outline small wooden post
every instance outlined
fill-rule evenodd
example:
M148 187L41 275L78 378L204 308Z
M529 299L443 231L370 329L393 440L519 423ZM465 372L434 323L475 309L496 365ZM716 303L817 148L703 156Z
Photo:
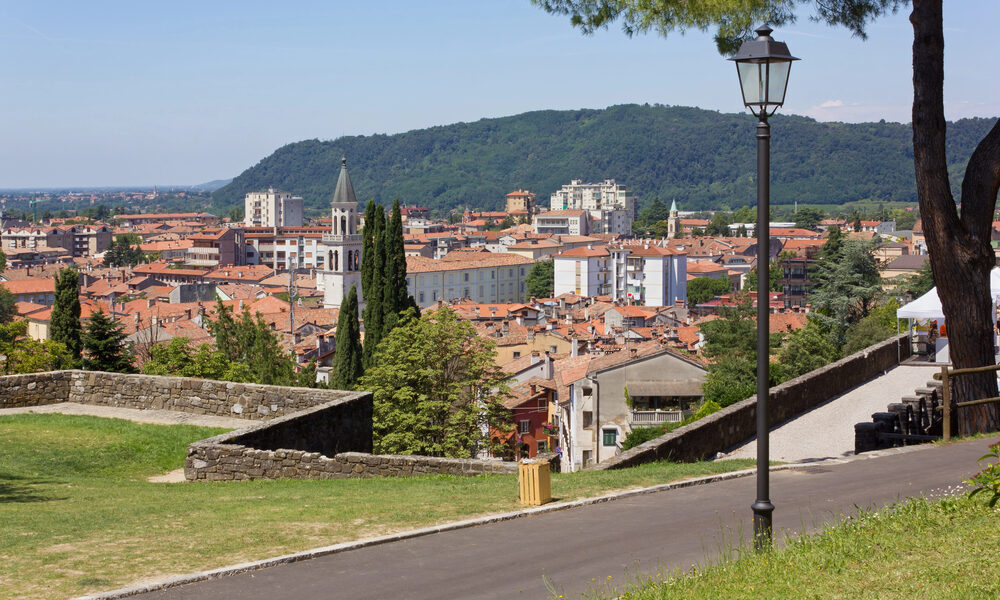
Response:
M946 365L941 367L942 393L943 409L942 438L946 443L950 440L951 420L951 394L948 368Z

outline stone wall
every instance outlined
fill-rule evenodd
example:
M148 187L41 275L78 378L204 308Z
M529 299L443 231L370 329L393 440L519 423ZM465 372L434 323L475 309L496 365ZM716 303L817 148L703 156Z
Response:
M910 356L910 346L907 335L903 334L873 346L797 378L770 389L767 420L772 427L806 412L898 365L901 360ZM624 468L648 462L667 459L680 462L702 460L740 444L756 435L756 395L658 438L646 442L592 468L596 470Z
M139 409L163 409L198 414L223 416L254 420L264 420L293 413L325 403L351 393L346 392L305 388L251 384L180 377L123 374L87 371L71 371L72 382L67 400L77 403Z
M74 371L55 371L51 372L12 375L0 377L0 408L11 408L37 406L67 401L71 378Z

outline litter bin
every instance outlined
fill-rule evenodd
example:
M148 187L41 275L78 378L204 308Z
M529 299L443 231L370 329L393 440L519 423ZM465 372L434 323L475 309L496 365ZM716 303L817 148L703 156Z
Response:
M550 470L548 462L523 461L519 465L519 499L522 504L535 505L541 505L551 501Z

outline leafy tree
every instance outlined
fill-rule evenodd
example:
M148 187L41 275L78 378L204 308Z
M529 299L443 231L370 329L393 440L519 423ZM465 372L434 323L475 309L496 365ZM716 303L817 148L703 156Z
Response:
M532 297L539 298L547 298L551 297L554 290L554 260L539 260L533 264L527 275L525 280L526 288L526 301Z
M6 269L7 259L7 255L1 249L0 252L0 272L4 271Z
M17 316L18 312L16 304L16 297L8 290L4 287L0 285L0 323L9 323Z
M831 260L838 260L846 237L838 226L832 226L829 230L828 236L821 249L819 258Z
M138 245L141 241L135 234L119 234L105 253L104 265L110 267L128 266L132 267L144 261L145 257Z
M82 346L80 317L81 311L79 299L79 274L74 268L64 268L57 273L55 284L55 300L50 319L50 339L63 344L76 361L80 359Z
M383 287L385 283L384 275L385 271L385 224L384 211L376 210L371 221L366 221L365 228L366 235L372 235L372 251L368 254L363 254L363 261L370 261L371 275L370 288L362 290L366 303L363 317L365 332L363 351L363 364L366 370L372 365L378 345L382 339L385 320Z
M854 353L889 338L897 333L899 324L895 315L900 303L893 299L876 308L867 316L848 328L845 337L845 342L841 353L846 356Z
M797 377L826 365L840 358L840 353L828 327L825 326L815 319L810 319L802 329L790 333L786 336L778 353L778 359L783 368L783 380Z
M506 375L495 365L495 350L492 342L476 335L474 328L447 307L425 314L418 319L407 313L402 324L387 335L378 349L376 362L367 369L357 387L374 393L374 416L375 452L392 454L415 454L469 458L474 456L488 444L490 431L506 431L510 429L510 413L500 404L507 394Z
M333 385L339 389L351 389L363 373L362 362L362 350L358 317L358 306L357 291L355 286L351 286L347 300L341 307L338 322L336 338L336 350L333 367Z
M714 214L709 224L705 230L706 234L712 236L727 236L730 234L729 225L729 220L726 212L720 211Z
M960 189L961 214L949 178L944 100L944 37L942 0L913 0L910 19L913 29L912 59L914 96L912 118L914 171L923 225L943 311L950 325L951 357L956 368L968 368L994 364L990 272L996 263L989 236L1000 183L1000 121L995 120L976 146L965 169ZM652 3L636 0L532 0L550 11L570 15L574 24L591 31L619 19L627 32L654 30L663 34L673 30L717 24L716 41L720 51L732 52L755 24L766 20L778 26L795 20L795 3L784 0L766 0L695 3L674 0ZM868 23L905 5L904 0L815 0L816 18L830 24L844 26L863 39ZM993 403L959 408L959 421L962 433L982 432L1000 429L1000 405ZM956 397L964 400L998 396L997 378L990 372L969 375L956 381Z
M898 231L907 230L912 230L919 216L916 211L908 211L904 209L893 209L892 214L892 218L896 224L896 228Z
M795 214L795 222L797 227L811 230L815 229L826 216L824 212L814 207L801 207Z
M643 227L649 227L658 222L669 218L669 207L658 198L654 198L653 200L644 206L639 212L636 219Z
M89 370L128 373L134 372L132 352L126 342L126 336L123 332L121 324L110 319L101 309L92 314L82 334L82 344L84 353L83 364L84 368Z
M911 293L918 297L924 295L935 286L930 262L928 261L915 273L907 277L900 287L905 289Z
M719 312L722 318L704 323L701 328L705 338L704 354L711 361L703 388L704 398L724 407L752 396L756 388L756 327L753 308L748 297L743 296L736 307L720 307Z
M816 284L811 295L813 304L818 312L817 317L827 321L827 325L831 327L838 345L842 345L847 328L867 316L882 295L881 280L873 253L875 248L875 241L848 240L843 243L840 254L818 262L815 275Z
M0 323L0 362L3 366L3 375L50 371L72 368L74 363L73 357L63 344L50 340L39 342L31 338L27 334L28 323L24 320L4 323Z
M689 306L695 306L707 302L717 296L725 294L730 291L730 284L728 278L697 277L688 282L687 287L687 295Z
M777 260L771 263L768 274L770 292L779 292L783 290L781 281L783 270ZM744 291L757 291L757 268L753 267L746 275L744 279Z
M247 310L238 318L234 318L232 308L217 301L216 310L216 318L208 322L208 328L216 340L216 346L222 357L228 363L232 363L227 368L231 374L224 377L227 379L274 385L293 385L295 381L295 363L282 348L279 340L258 314L254 318Z

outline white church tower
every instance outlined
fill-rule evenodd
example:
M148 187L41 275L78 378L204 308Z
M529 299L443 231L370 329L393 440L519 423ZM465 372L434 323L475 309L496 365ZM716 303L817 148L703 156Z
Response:
M324 234L322 238L326 269L317 273L317 286L324 291L324 308L339 308L349 294L351 285L357 286L359 305L363 300L360 269L362 257L363 239L357 232L359 221L357 199L346 166L346 158L342 158L340 172L331 204L332 218L332 229L330 234Z

